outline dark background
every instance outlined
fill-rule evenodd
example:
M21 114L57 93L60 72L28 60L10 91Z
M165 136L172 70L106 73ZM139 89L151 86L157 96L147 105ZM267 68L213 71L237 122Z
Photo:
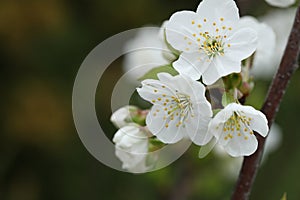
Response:
M182 157L171 165L161 170L141 175L135 175L116 171L105 166L92 157L83 146L73 125L71 102L73 84L77 71L85 57L95 46L107 38L119 32L149 24L159 25L177 10L195 10L200 1L192 0L127 0L93 1L49 0L45 1L33 0L24 1L12 0L1 0L0 5L0 29L1 85L0 158L0 200L50 200L115 199L119 200L164 199L179 197L186 199L229 199L235 180L226 176L223 169L223 162L211 155L201 160L197 158L198 147L194 146ZM259 171L251 199L279 199L286 191L289 199L300 199L299 183L300 153L299 141L300 139L299 122L300 100L300 75L298 70L293 78L280 109L276 122L280 125L283 131L283 137L281 145L267 160ZM241 14L263 15L270 8L262 1L252 1L240 0ZM109 104L110 93L114 83L110 81L121 75L121 61L113 64L105 74L103 82L107 87L106 100ZM109 121L110 113L109 106L99 102L97 109L100 120L111 136L116 130ZM257 80L257 87L251 100L258 108L262 103L270 81Z

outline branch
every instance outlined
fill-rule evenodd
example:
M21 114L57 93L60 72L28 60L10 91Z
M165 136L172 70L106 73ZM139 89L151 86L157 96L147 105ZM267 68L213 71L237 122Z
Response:
M280 103L285 92L292 75L298 67L297 62L299 58L300 44L300 5L299 5L292 30L290 34L288 42L282 59L278 70L269 89L267 97L263 106L261 110L266 116L269 123L270 128L279 109ZM266 138L264 138L258 134L256 134L258 141L258 148L256 152L252 155L244 158L243 164L240 173L235 189L232 196L232 200L247 200L249 197L253 183L255 179L263 152Z

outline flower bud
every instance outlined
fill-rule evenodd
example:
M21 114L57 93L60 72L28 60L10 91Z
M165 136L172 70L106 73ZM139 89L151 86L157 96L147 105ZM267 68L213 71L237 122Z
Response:
M135 123L140 125L143 126L145 125L145 119L148 112L147 110L141 110L135 106L127 105L129 106L126 106L122 107L113 113L110 120L111 120L116 127L121 128L127 125Z

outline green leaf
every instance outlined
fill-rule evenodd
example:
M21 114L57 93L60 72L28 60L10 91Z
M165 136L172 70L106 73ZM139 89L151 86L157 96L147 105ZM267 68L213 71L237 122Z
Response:
M214 137L209 143L201 147L200 148L199 154L198 155L200 159L204 158L207 154L208 155L216 144L217 143L217 139Z
M288 194L284 193L281 199L282 200L287 200L287 195Z
M170 45L166 38L166 28L164 31L164 41L168 49L174 54L177 59L181 53L181 52L175 49L171 46L171 43Z
M242 81L242 77L241 73L233 73L227 76L222 78L225 86L226 90L228 90L240 87L240 84L241 86L243 79Z
M234 73L230 75L230 79L232 87L237 88L242 84L242 77L241 73Z
M215 116L219 111L220 113L221 109L213 109L213 116Z
M145 118L144 116L134 115L136 116L132 116L132 122L133 122L142 126L145 126L146 125Z
M149 144L148 148L149 152L153 152L160 149L166 145L167 144L165 144L156 138L154 137L155 138L150 138L149 140Z
M147 79L156 79L156 80L158 79L157 74L163 72L169 73L170 74L174 76L179 74L178 73L171 65L172 64L167 64L169 65L166 65L154 68L147 72L145 75L138 79L140 81Z
M222 104L225 108L228 104L235 102L235 99L232 93L233 92L228 91L230 92L225 92L222 97Z
M156 154L151 153L153 154L150 156L148 155L146 158L146 166L149 167L151 168L149 169L154 169L157 162L157 160L158 156L156 152Z

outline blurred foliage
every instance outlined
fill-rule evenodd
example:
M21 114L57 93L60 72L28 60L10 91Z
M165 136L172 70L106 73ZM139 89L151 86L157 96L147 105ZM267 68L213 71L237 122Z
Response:
M149 71L143 76L138 80L142 81L146 79L156 79L156 80L158 79L157 74L160 73L167 73L172 75L173 76L178 75L178 72L173 68L171 64L167 65L154 68Z
M89 154L82 144L77 134L72 121L71 96L73 82L81 63L87 54L99 43L108 37L125 30L142 26L146 24L159 24L175 11L184 9L195 10L199 2L192 0L181 1L177 0L128 0L94 1L48 0L44 1L34 0L23 1L13 0L1 0L0 5L0 26L1 86L2 96L1 100L0 167L0 200L7 200L70 199L74 200L89 199L150 199L166 199L185 194L187 199L229 199L235 180L225 174L222 163L211 155L204 159L197 159L199 148L194 146L182 157L171 165L161 170L141 175L134 175L113 170L100 163ZM300 199L298 185L300 161L300 149L298 143L300 136L297 125L299 118L298 114L300 109L299 97L300 85L299 72L297 72L290 84L276 121L282 128L284 134L281 148L271 155L259 172L253 193L252 199L280 199L284 191L289 195L289 199ZM110 67L100 81L97 96L97 109L100 123L112 138L115 129L109 121L110 113L110 98L113 87L121 73L121 61L116 61ZM253 96L247 100L260 109L270 82L265 81L257 81ZM257 15L262 14L267 5L259 0L261 7L254 3L248 5L242 0L238 2L243 9L240 13L245 14L251 11Z

